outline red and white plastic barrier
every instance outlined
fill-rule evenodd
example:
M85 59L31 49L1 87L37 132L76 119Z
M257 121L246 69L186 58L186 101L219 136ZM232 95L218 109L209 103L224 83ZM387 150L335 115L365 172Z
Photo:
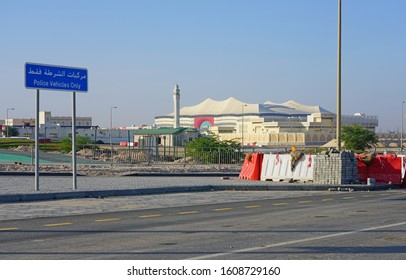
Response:
M246 158L239 176L240 179L251 180L260 180L261 170L263 159L263 154L261 153L255 153L250 156L249 159Z
M365 164L362 160L363 154L356 154L357 162L358 180L366 184L368 178L374 178L376 183L385 184L391 183L392 184L401 184L404 176L405 171L404 164L404 157L393 154L383 155L376 155L374 159L371 164Z
M295 168L291 172L291 155L287 154L282 155L278 154L265 154L262 165L261 178L262 181L270 180L277 181L289 180L300 181L313 181L313 173L314 169L313 167L314 155L303 155L301 159L296 162Z

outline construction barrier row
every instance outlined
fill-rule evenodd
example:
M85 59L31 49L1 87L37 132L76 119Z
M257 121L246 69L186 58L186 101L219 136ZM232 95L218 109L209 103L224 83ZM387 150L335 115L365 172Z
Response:
M392 154L386 155L375 155L374 157L366 159L364 155L360 154L356 154L357 162L358 180L363 183L367 183L368 178L374 178L376 183L381 184L401 184L404 172L404 157L400 157Z
M313 163L315 159L316 155L303 155L292 167L292 156L288 154L266 154L257 153L247 155L240 173L239 178L247 180L260 180L264 181L268 180L277 181L313 181L314 173ZM359 154L355 154L357 161L357 179L363 183L367 183L368 178L374 178L377 184L396 184L406 187L406 174L405 169L406 163L403 156L397 156L392 154L386 155L377 155L372 159L365 160L365 155Z
M253 180L260 180L264 181L268 180L279 181L289 180L300 181L313 181L313 165L314 155L306 155L302 157L296 162L294 167L292 169L292 160L291 155L267 154L255 153L257 154L248 155L245 159L242 169L239 176L240 179Z

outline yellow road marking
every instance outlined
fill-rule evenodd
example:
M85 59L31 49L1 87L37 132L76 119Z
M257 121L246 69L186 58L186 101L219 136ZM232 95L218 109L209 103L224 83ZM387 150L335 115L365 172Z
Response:
M218 209L213 209L213 211L228 211L234 209L232 208L216 208Z
M178 212L176 213L180 215L184 215L195 214L199 212L200 211L188 211L184 212Z
M368 195L364 195L361 197L373 197L375 195L370 194Z
M51 227L62 226L74 224L70 222L66 222L64 223L49 224L43 225L46 227Z
M7 231L14 230L18 230L18 228L0 228L0 231Z
M322 199L322 201L332 201L336 199L333 198L324 198L326 199Z
M356 197L344 197L341 199L354 199Z
M312 200L308 200L304 201L300 201L297 203L302 204L307 203L311 203L314 201Z
M385 194L379 194L382 196L386 196L391 195L387 193L383 193Z
M148 218L159 217L162 215L160 214L153 214L149 215L137 216L140 218Z
M277 206L286 205L290 203L275 203L273 205Z
M248 205L246 206L243 207L249 209L254 208L259 208L262 206L260 205Z
M109 218L105 219L95 220L95 222L102 222L117 221L122 219L120 218Z

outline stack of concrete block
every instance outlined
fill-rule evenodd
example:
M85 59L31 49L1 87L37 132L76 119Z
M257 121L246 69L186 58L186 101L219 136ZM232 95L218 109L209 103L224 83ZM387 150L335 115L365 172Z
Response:
M314 160L314 172L313 181L314 183L339 185L342 184L351 184L355 182L357 178L357 160L354 155L354 151L341 151L336 153L332 152L327 154L317 155Z

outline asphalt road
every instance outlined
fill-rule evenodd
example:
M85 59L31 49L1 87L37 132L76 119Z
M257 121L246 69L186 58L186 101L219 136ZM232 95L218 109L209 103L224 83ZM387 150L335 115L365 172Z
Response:
M161 207L101 213L2 221L0 225L0 259L177 259L284 259L288 260L313 259L358 259L369 260L373 259L402 260L406 259L406 192L397 190L379 192L352 192L348 193L328 192L319 192L312 195L305 193L291 197L282 197L261 199L257 198L231 202L203 203L196 202L192 204L175 207Z

